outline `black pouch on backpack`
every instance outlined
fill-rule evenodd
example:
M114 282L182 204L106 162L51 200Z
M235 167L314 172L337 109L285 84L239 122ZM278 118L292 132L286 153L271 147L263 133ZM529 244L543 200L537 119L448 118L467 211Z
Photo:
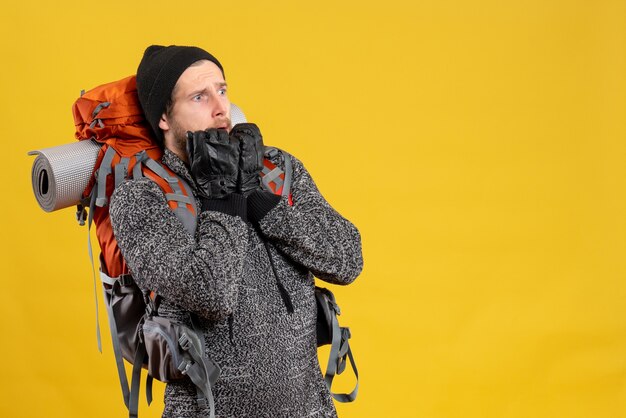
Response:
M131 391L129 412L131 417L137 417L139 378L143 359L143 367L148 370L148 379L146 384L149 404L151 400L151 383L153 378L166 383L182 379L189 378L196 388L198 405L202 408L209 408L209 418L215 418L215 411L214 400L211 388L219 378L220 368L205 355L202 337L194 330L177 321L162 317L156 315L156 309L150 309L154 306L151 301L147 312L140 325L139 335L140 343L133 367L133 382Z
M145 313L146 306L144 300L144 295L134 282L130 276L107 280L108 276L102 276L105 301L112 335L112 339L116 356L121 356L132 364L134 360L135 354L139 343L138 328L141 321Z
M197 371L201 376L205 377L213 385L219 376L219 367L204 355L203 345L196 332L183 324L163 317L154 316L146 319L142 325L142 333L148 359L147 368L150 375L156 379L166 383L182 379L187 375L194 380L191 371L197 364Z
M112 335L112 339L120 381L125 402L129 410L129 416L136 417L138 409L139 383L142 368L147 369L146 392L148 403L152 400L152 378L167 383L188 378L196 386L198 406L209 408L209 417L214 418L214 401L211 388L219 378L220 368L204 353L204 343L200 334L195 329L193 318L194 330L181 323L158 315L158 295L153 299L148 291L141 291L129 274L112 279L101 269L105 298ZM122 358L133 364L132 383L129 387Z
M317 320L316 324L317 336L317 345L318 347L330 344L332 343L332 331L333 333L332 318L336 315L332 307L337 307L339 309L335 301L334 296L330 290L315 286L315 295L317 307Z

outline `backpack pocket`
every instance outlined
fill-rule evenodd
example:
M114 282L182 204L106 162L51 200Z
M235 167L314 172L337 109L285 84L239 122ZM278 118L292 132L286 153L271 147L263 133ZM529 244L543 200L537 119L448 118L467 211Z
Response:
M148 358L147 369L150 375L156 379L166 383L182 379L191 365L203 358L204 349L196 333L181 323L162 317L156 316L145 320L142 326L142 333Z
M318 347L330 344L332 343L333 329L333 325L332 321L337 313L338 307L335 302L334 295L327 289L315 286L315 294L317 309L317 320L316 324L317 340L317 345Z

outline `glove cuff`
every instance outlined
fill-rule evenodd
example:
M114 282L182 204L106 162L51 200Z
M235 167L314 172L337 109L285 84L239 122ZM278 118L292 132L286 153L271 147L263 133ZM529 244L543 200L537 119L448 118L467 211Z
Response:
M233 216L239 216L245 221L247 221L247 209L246 198L239 194L231 193L221 199L207 198L201 198L202 208L202 212L207 211L215 211L227 214Z
M241 172L241 183L238 190L242 195L247 196L251 193L256 190L261 186L261 182L258 170L257 172L249 173Z
M257 189L250 194L247 199L247 205L248 217L251 222L256 224L272 209L279 203L281 196L265 191L259 190Z

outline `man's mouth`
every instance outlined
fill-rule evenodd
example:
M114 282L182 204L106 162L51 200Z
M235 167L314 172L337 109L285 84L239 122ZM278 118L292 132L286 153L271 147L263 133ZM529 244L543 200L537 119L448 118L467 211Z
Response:
M230 121L228 120L222 120L217 123L216 129L224 129L229 130L230 128Z

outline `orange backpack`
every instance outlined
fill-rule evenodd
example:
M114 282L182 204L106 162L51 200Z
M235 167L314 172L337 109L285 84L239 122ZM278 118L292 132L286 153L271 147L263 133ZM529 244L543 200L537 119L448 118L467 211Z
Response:
M137 416L140 369L149 365L144 346L140 338L140 329L145 320L147 304L154 306L156 311L157 297L153 294L149 299L135 284L115 238L110 220L108 202L115 188L128 178L147 177L156 182L163 191L170 207L193 235L195 229L196 207L190 186L166 166L160 163L163 151L154 140L145 119L137 96L135 75L121 80L99 86L82 95L73 105L73 113L76 129L76 138L80 140L92 140L102 144L95 164L93 176L83 194L83 201L76 215L83 225L87 217L89 228L94 221L100 249L100 276L102 281L114 352L125 404L129 410L130 416ZM207 368L213 364L196 350L195 357L189 355L189 364L193 363L205 373L197 384L203 391L213 411L213 401L208 382L216 380L220 369L214 368L209 379ZM123 363L123 358L134 364L132 389L129 385ZM96 297L96 314L98 347L101 352L101 345ZM151 401L151 374L147 382L148 403ZM89 254L93 266L93 258L89 242ZM163 376L154 376L166 381ZM96 286L94 275L94 294Z
M154 320L158 307L158 296L138 289L116 242L109 216L108 202L114 190L125 179L147 177L157 183L164 193L170 208L193 236L196 226L196 203L191 189L188 184L160 161L163 153L155 141L141 109L137 94L135 75L121 80L99 86L81 95L72 106L77 140L92 140L102 144L95 164L93 176L83 194L83 200L78 208L77 217L80 223L96 224L96 233L100 247L100 276L103 283L105 300L120 383L125 403L131 417L137 416L139 381L142 366L148 369L146 392L150 404L152 377L167 382L175 379L161 373L161 357L151 359L144 341L140 341L139 334L148 332L145 323L149 320L152 326L159 326L163 319ZM179 344L175 349L185 351L178 354L182 362L175 365L198 387L198 403L207 401L213 417L214 407L210 385L214 384L219 374L219 368L206 357L197 337L194 343ZM282 170L266 158L261 176L263 187L276 194L287 196L291 205L291 170L289 156L284 154L286 168ZM129 386L122 359L133 363L132 387ZM101 347L96 295L96 314L98 347L101 352ZM271 157L282 151L266 146L266 157ZM182 337L192 340L196 337L191 330L185 328ZM93 258L89 242L89 254L93 267ZM96 280L94 274L94 293L96 294Z
M73 112L76 129L76 138L80 140L94 140L103 144L96 162L94 176L84 192L83 197L94 200L94 210L90 214L95 222L97 235L101 250L102 269L111 277L118 277L130 273L117 245L109 218L108 201L115 188L132 173L133 177L147 176L157 183L166 194L170 208L175 211L180 208L187 211L195 218L195 208L191 191L187 185L167 167L159 163L162 156L162 150L156 143L146 122L138 100L135 75L121 80L99 86L82 95L73 105ZM176 182L168 182L173 178L177 178Z

